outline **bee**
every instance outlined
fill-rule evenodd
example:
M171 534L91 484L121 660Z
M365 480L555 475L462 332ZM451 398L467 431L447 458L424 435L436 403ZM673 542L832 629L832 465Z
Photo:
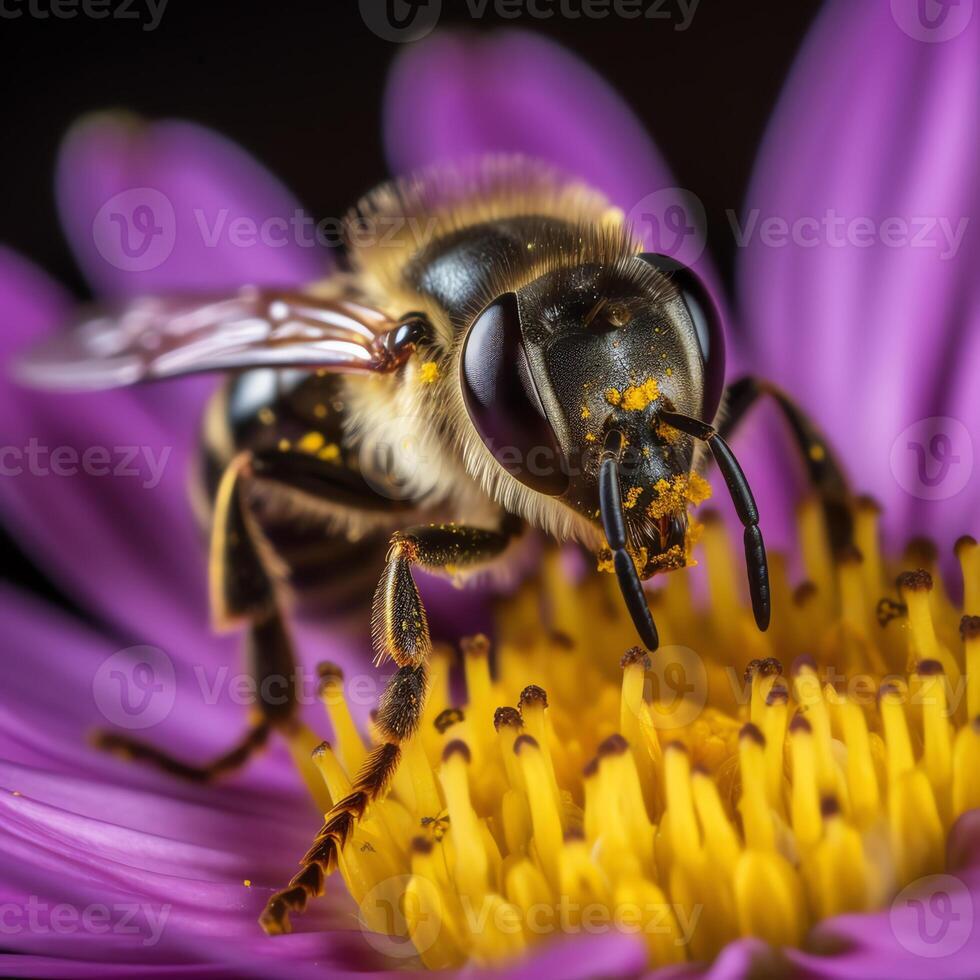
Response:
M269 933L288 929L288 915L319 893L357 819L391 782L404 742L420 724L431 636L413 568L460 577L506 564L527 527L586 546L614 573L639 637L652 652L659 638L641 582L657 572L680 568L689 562L688 487L710 458L718 465L744 529L745 562L754 618L761 631L770 625L770 595L766 555L756 503L725 435L762 395L771 396L787 417L827 510L841 520L847 493L840 470L815 427L781 391L753 378L731 385L724 411L725 339L720 316L702 280L668 256L644 252L622 216L602 195L543 166L523 159L489 159L460 169L439 168L387 184L364 198L346 219L347 268L299 290L245 287L230 295L134 299L120 308L97 311L31 352L20 366L21 377L40 387L94 389L217 370L231 373L206 410L202 433L200 479L210 532L210 593L215 623L245 626L250 667L262 692L265 677L292 678L294 655L286 623L283 577L288 568L293 586L342 608L371 593L363 577L377 548L380 579L372 595L372 634L378 664L391 657L397 668L379 700L377 744L354 779L351 794L332 809L290 885L272 897L261 920ZM193 767L143 743L108 734L104 745L200 781L241 765L271 734L296 723L295 691L284 698L260 705L261 714L238 745L207 766ZM396 450L405 444L416 448L410 460Z

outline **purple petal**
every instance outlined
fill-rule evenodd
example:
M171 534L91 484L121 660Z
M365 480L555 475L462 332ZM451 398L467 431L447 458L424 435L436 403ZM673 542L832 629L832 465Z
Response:
M797 62L763 144L741 223L748 242L742 253L739 273L751 368L785 386L825 426L848 466L857 489L874 495L885 505L885 526L897 544L910 534L930 534L946 547L959 535L980 530L980 476L972 476L976 419L980 410L980 391L973 378L980 341L980 293L974 284L980 249L972 223L978 209L979 138L976 124L980 86L980 17L968 18L971 5L938 7L956 19L958 34L938 44L913 26L916 4L910 0L856 4L833 0L818 21Z
M129 392L107 392L88 395L57 395L24 390L9 379L10 358L59 320L66 306L63 294L37 270L7 250L0 250L0 406L5 422L5 451L0 496L7 527L53 578L95 614L120 627L128 637L165 643L175 650L190 647L188 635L203 636L207 624L202 541L187 503L187 482L195 430L173 429Z
M328 262L308 227L302 236L291 225L300 213L299 206L282 184L238 146L218 134L192 123L172 120L149 124L124 115L104 114L84 118L69 131L60 151L57 174L58 199L63 224L84 272L97 293L130 295L147 291L235 286L250 282L294 284L324 275Z
M974 810L962 816L952 828L947 845L949 873L924 878L899 893L888 911L872 915L846 915L820 923L810 938L809 945L828 950L824 954L785 949L786 958L808 979L880 976L901 980L917 980L922 977L974 978L980 958L980 929L976 928L977 913L980 908L980 812Z

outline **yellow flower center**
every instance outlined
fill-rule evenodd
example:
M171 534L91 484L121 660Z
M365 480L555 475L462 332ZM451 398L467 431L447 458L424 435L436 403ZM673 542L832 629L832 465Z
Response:
M856 512L856 551L835 562L829 555L818 508L807 504L801 514L801 541L808 581L793 590L781 560L773 558L773 628L760 635L738 589L741 570L722 525L708 521L703 534L709 596L696 601L687 574L672 575L652 601L664 646L650 657L632 646L632 627L608 576L594 576L578 587L568 583L551 554L541 580L525 586L500 612L494 651L482 636L463 642L466 703L458 706L450 694L450 651L436 651L423 725L406 747L388 798L370 808L340 855L339 868L367 929L411 940L415 954L430 968L500 961L562 934L617 930L642 936L652 965L711 959L733 938L753 935L776 945L801 944L815 922L836 914L879 909L912 880L943 871L946 834L957 816L980 803L980 621L955 608L934 569L901 574L878 551L876 510L865 504ZM322 690L336 739L315 752L318 804L325 807L344 796L367 750L348 712L339 675L329 674ZM980 548L965 538L957 548L965 583L965 612L980 612ZM542 628L542 605L553 628Z

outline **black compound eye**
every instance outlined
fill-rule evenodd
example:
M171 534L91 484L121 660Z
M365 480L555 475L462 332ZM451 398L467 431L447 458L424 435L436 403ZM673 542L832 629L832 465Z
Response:
M716 414L724 388L725 364L725 338L720 315L704 283L689 267L666 255L653 253L644 253L638 257L668 276L677 288L693 322L704 365L705 378L702 419L710 423Z
M461 379L464 401L470 418L479 435L494 457L511 475L533 490L553 496L561 495L568 488L568 479L552 428L548 422L534 383L523 339L518 301L516 293L506 293L494 300L476 319L467 334L462 351Z

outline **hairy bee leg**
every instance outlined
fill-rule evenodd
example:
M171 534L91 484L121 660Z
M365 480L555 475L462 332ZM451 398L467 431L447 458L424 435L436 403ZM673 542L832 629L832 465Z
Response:
M516 533L517 524L507 521L501 530L490 530L454 524L433 524L416 526L395 533L392 538L385 569L374 595L372 611L372 633L378 664L389 656L400 666L419 663L429 655L430 639L426 614L411 570L413 565L447 574L488 563L504 551Z
M304 911L310 899L322 894L324 880L337 866L339 854L351 836L358 820L362 819L369 805L386 794L401 757L401 743L417 731L424 709L427 684L426 663L402 666L389 682L381 696L376 723L382 739L366 758L354 779L351 792L331 808L312 845L302 860L300 869L287 887L271 895L259 920L266 933L272 935L290 932L289 913Z
M761 398L767 397L773 400L786 420L807 468L808 479L819 495L833 549L838 552L853 544L852 493L843 469L822 433L801 408L784 392L773 384L752 376L747 376L732 383L726 390L727 416L718 431L726 439L735 432L750 410Z
M304 911L310 899L322 893L324 878L336 868L339 854L370 803L384 795L401 758L400 744L416 732L424 709L430 641L425 612L411 572L412 565L446 572L485 564L501 554L518 531L520 522L507 518L499 531L449 524L420 525L395 533L392 538L387 564L374 598L374 639L379 659L390 655L400 667L381 695L376 723L382 742L373 749L357 774L350 794L334 805L289 886L273 894L259 919L267 934L278 934L290 931L289 913Z

